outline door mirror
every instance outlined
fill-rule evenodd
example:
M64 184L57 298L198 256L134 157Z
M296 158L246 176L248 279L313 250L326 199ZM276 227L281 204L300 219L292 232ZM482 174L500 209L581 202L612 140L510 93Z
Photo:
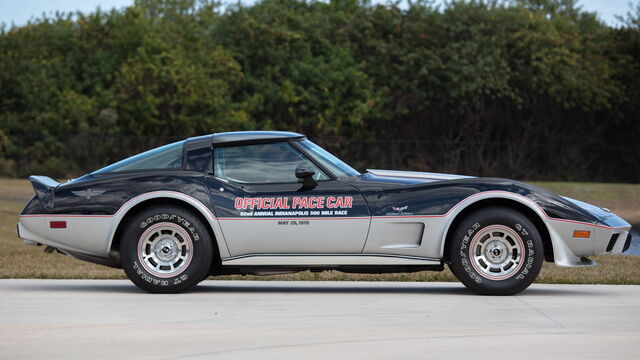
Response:
M314 174L315 176L315 172L303 166L298 166L295 171L295 176L300 179L303 179L309 177L313 177Z
M309 169L303 166L298 166L295 171L295 175L303 185L300 190L309 190L315 188L318 184L313 178L315 171Z

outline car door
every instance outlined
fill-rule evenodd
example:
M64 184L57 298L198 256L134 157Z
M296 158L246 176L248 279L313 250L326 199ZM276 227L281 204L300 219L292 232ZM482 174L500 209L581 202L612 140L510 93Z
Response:
M322 169L289 142L282 141L260 144L242 144L214 147L214 174L206 179L217 217L224 235L230 254L234 256L253 254L352 254L361 253L365 243L371 218L363 195L354 187L335 179L327 171ZM298 167L303 167L313 173L316 186L306 188L294 174Z

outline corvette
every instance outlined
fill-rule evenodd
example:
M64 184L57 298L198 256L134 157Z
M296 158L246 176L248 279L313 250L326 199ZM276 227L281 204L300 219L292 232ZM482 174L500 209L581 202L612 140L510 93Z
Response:
M134 284L147 291L160 293L181 292L192 288L208 276L227 274L268 274L292 272L334 270L359 273L442 271L446 263L463 285L480 294L507 295L523 291L536 279L544 260L571 267L596 265L586 256L626 252L631 243L630 224L608 210L561 196L528 184L512 180L404 171L377 170L357 171L300 134L288 132L256 131L220 133L191 138L147 151L65 183L43 176L30 176L35 193L19 216L18 235L28 245L45 245L48 252L56 250L82 260L123 269Z

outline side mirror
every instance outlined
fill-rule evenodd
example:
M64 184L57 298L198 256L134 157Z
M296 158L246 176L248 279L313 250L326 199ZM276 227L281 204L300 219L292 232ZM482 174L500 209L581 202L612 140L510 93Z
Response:
M298 166L295 171L295 176L300 179L305 179L303 178L312 177L314 174L315 176L315 171L309 169L303 166Z
M315 188L318 184L313 178L315 171L309 169L303 166L298 166L295 170L295 175L303 185L300 190L309 190Z

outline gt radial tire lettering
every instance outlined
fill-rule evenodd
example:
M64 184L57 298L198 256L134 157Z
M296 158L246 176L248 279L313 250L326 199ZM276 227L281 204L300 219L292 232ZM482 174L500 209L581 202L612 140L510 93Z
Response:
M140 266L137 261L134 260L133 265L133 267L138 275L144 280L149 283L153 283L155 285L165 286L169 286L169 281L164 279L157 279L153 278L145 273L143 269ZM184 277L183 281L187 278L186 275L183 275Z
M528 256L525 264L521 273L516 276L516 279L523 280L529 273L533 265L535 251L533 249L534 244L532 240L528 239L526 242L528 252ZM520 232L524 237L530 234L521 224L517 223L515 225L516 230ZM527 252L525 250L525 255Z
M182 275L178 278L174 279L174 285L175 285L179 284L188 279L188 276L186 275ZM168 285L168 282L167 283Z
M137 261L134 261L133 266L136 271L137 274L145 281L149 283L151 283L153 279L142 270L139 265Z

